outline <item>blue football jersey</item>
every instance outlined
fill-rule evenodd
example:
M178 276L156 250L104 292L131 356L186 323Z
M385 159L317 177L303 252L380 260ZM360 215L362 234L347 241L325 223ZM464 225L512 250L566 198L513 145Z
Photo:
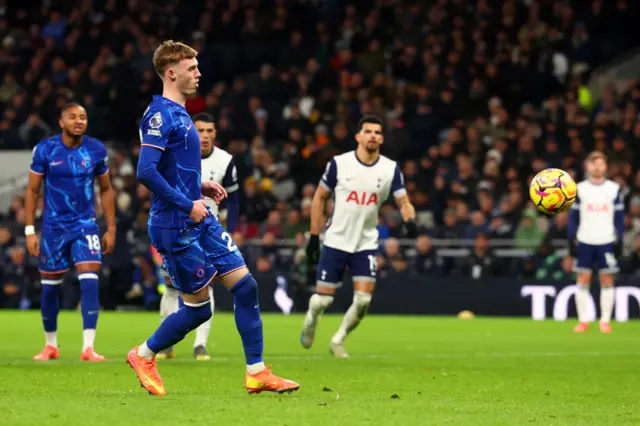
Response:
M159 149L163 152L157 168L159 174L166 180L169 185L189 200L195 200L202 199L201 188L201 163L199 135L185 107L161 96L155 96L144 114L140 124L140 137L142 146L147 146ZM188 213L181 210L159 197L153 193L148 225L165 228L182 228L188 223L192 223Z
M47 226L60 226L64 227L82 221L95 220L94 195L94 177L108 173L108 153L102 142L86 135L82 137L82 143L76 148L69 148L62 142L62 135L57 135L41 141L34 149L31 167L31 171L44 176L44 201L43 224Z

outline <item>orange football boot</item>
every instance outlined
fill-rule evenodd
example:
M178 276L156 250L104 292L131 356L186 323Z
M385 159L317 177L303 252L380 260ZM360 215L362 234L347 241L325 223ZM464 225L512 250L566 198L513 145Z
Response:
M607 334L612 332L612 328L610 324L610 323L605 322L601 322L599 325L600 331L602 333L607 333Z
M96 353L92 347L87 347L82 353L80 357L81 361L97 362L103 362L105 361L105 357Z
M583 333L587 331L588 329L588 323L586 322L580 322L579 324L575 326L574 331L574 332L579 333Z
M279 393L290 392L298 390L300 386L298 383L285 379L279 377L273 374L270 367L266 367L265 369L255 374L246 373L245 380L245 387L250 394L258 394L264 391Z
M33 356L33 360L40 361L46 361L56 359L59 357L59 352L58 348L55 347L50 345L46 345L42 352L37 355Z
M166 395L166 391L162 380L158 373L155 358L154 360L150 360L140 357L137 353L138 347L134 347L127 355L127 362L136 373L142 387L146 389L151 395L162 396Z

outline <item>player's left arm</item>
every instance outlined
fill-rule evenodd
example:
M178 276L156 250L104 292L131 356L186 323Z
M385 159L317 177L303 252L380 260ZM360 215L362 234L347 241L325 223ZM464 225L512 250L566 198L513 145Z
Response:
M621 192L619 189L614 202L614 223L616 231L617 237L615 248L615 253L616 257L620 256L622 252L622 247L624 235L624 217L625 209Z
M398 166L396 166L391 188L391 192L394 197L406 227L406 236L409 238L413 238L417 237L418 229L417 229L415 208L410 201L404 184L404 178Z
M235 232L237 226L239 215L238 179L236 166L233 160L231 160L228 166L224 177L222 183L223 186L227 192L227 197L224 205L226 220L226 228L231 233Z
M115 199L115 194L110 181L110 177L108 165L108 156L105 149L104 156L103 154L96 167L96 173L100 191L101 203L107 226L107 230L102 239L102 246L103 254L109 254L113 251L115 243L116 228Z

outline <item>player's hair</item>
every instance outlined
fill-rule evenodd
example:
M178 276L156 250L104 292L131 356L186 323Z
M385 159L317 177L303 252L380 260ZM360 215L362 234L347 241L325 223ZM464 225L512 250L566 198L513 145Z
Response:
M596 160L597 159L601 159L607 162L607 155L600 151L593 151L588 155L586 160L589 162L592 162Z
M200 112L202 113L195 114L192 118L192 120L195 124L196 121L201 121L207 123L215 123L215 121L212 115L208 113L204 112Z
M374 115L365 115L359 120L358 125L358 131L359 133L362 129L364 124L366 123L373 124L379 124L384 131L384 125L382 120L378 117Z
M70 102L72 103L68 103L61 109L60 116L60 117L68 110L74 107L78 107L84 109L84 108L81 104L74 102Z
M199 52L184 43L168 40L161 43L156 49L153 56L153 63L156 73L162 78L164 78L164 74L169 66L177 64L183 60L196 58Z

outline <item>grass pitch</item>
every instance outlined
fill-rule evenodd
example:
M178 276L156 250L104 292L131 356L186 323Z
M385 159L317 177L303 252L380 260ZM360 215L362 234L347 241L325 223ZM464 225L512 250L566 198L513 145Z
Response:
M61 313L59 324L60 360L40 364L30 360L44 345L39 313L0 311L0 425L93 425L170 424L194 423L224 425L257 424L282 425L539 425L609 425L640 424L639 343L640 323L615 324L612 335L601 335L594 327L588 334L576 335L571 332L572 323L536 322L526 319L477 319L468 321L429 317L367 317L346 343L351 359L333 359L328 353L328 342L342 317L326 315L320 323L314 347L305 351L298 342L302 316L264 315L266 363L273 365L275 373L300 382L301 391L285 395L265 394L249 396L243 388L244 358L231 314L215 314L209 348L213 361L197 362L191 358L192 334L177 349L178 359L158 362L169 394L163 398L149 396L139 385L133 371L125 364L126 351L146 338L158 324L158 316L150 313L104 313L100 316L96 349L109 360L102 364L81 363L81 314L70 312Z

